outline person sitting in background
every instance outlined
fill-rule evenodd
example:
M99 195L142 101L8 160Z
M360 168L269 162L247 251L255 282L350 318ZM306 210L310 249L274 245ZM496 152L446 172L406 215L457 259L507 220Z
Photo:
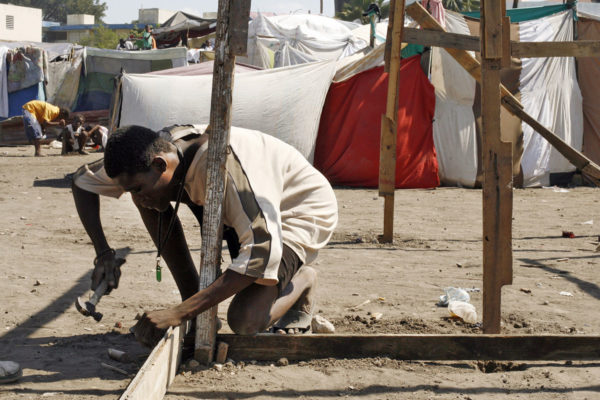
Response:
M108 128L101 125L96 125L88 131L89 137L95 145L101 147L104 151L108 138Z
M119 43L116 48L116 50L127 51L134 50L134 47L131 41L121 38L120 40L119 38Z
M73 123L66 126L62 136L62 143L63 145L61 154L64 155L70 152L76 151L80 154L85 155L90 154L83 149L89 138L90 134L84 127L85 119L82 115L77 115L74 119Z
M46 102L37 100L33 100L23 105L23 120L25 133L29 141L33 143L35 150L35 156L43 156L41 152L41 139L45 138L44 129L48 126L66 126L65 120L69 118L69 111Z

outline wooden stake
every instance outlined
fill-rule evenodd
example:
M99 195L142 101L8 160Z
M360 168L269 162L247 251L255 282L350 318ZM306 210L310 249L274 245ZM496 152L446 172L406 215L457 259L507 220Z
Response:
M398 104L399 104L398 94L400 74L402 31L404 23L404 10L405 0L393 0L390 6L393 11L390 23L392 30L388 29L387 42L392 43L388 48L387 44L385 50L389 49L386 60L386 69L388 73L388 87L386 113L382 116L380 154L379 193L385 199L383 236L382 241L389 243L393 242L394 198L395 184L397 125Z
M482 58L481 71L481 110L483 131L482 152L484 179L483 186L483 333L500 333L501 311L501 287L512 282L512 143L501 142L500 107L500 75L503 56L503 40L504 16L505 12L504 7L495 0L484 0L482 4L481 33Z
M202 257L200 269L200 290L209 286L216 278L220 267L222 240L222 220L225 177L226 151L229 141L229 135L231 124L231 110L233 83L233 72L236 52L245 51L247 39L247 26L249 18L250 0L219 0L216 32L215 55L212 90L210 121L210 133L207 154L207 180L205 209L203 219L202 246ZM195 359L204 364L212 363L216 338L216 328L217 308L216 306L198 315L196 324Z

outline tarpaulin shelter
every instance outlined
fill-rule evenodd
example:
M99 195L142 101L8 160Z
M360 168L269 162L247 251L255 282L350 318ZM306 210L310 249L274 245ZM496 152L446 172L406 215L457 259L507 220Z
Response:
M337 60L355 53L368 46L368 42L353 35L351 30L360 27L360 25L346 22L323 16L310 14L294 14L268 17L260 14L248 25L248 53L247 58L239 58L242 62L264 68L279 67L317 61L330 60Z
M440 176L444 184L472 187L481 183L481 156L480 152L481 132L479 113L479 96L475 80L443 49L433 48L431 80L435 87L436 99L436 109L434 123L434 137L440 169ZM573 148L580 150L582 146L583 126L581 92L576 78L574 58L565 57L547 58L524 58L513 63L510 69L504 71L502 79L505 86L521 99L525 111L553 131ZM502 110L503 138L513 142L514 173L517 180L522 179L523 186L534 186L549 185L551 175L571 172L575 168L530 127ZM563 5L541 9L528 8L507 11L512 21L519 21L511 25L511 38L526 41L573 41L573 22L574 12ZM446 16L447 30L451 32L474 35L479 35L479 21L449 11Z
M276 137L293 146L303 154L309 161L313 159L319 120L327 92L335 71L335 62L329 61L292 66L284 68L244 72L236 75L233 90L232 109L231 113L232 125L261 131ZM135 124L157 129L174 124L199 123L209 123L213 75L183 76L174 76L126 73L121 77L120 108L118 126Z
M108 109L113 91L115 87L115 77L123 71L130 73L143 73L187 65L186 56L186 49L182 47L144 51L120 51L85 47L83 55L83 68L78 90L78 97L74 110L82 111Z
M216 19L207 19L190 14L179 10L159 27L153 29L153 34L158 46L176 46L184 33L189 38L193 38L207 35L215 31L216 27Z
M350 76L344 76L342 81L331 83L321 118L315 153L315 165L333 184L360 187L378 187L381 125L381 116L386 106L388 79L388 74L383 71L383 66L375 66ZM401 60L397 139L396 188L431 188L439 185L438 168L432 133L432 122L435 105L434 91L420 65L420 55Z

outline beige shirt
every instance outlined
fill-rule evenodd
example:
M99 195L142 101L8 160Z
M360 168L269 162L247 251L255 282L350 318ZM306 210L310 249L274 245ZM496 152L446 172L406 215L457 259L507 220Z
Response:
M284 243L290 247L306 265L316 258L319 249L325 246L331 237L336 226L338 217L337 203L334 192L326 178L319 172L293 147L271 136L255 131L232 127L230 133L230 151L226 162L227 176L224 204L224 224L235 229L241 245L239 256L227 267L241 274L257 277L257 284L274 285L278 283L277 275ZM205 143L197 152L189 167L185 180L185 189L193 202L204 206L206 198L206 171L208 143ZM83 173L74 176L74 183L83 189L103 195L117 197L124 192L107 176L103 168L83 168ZM196 132L204 130L204 126L195 126Z

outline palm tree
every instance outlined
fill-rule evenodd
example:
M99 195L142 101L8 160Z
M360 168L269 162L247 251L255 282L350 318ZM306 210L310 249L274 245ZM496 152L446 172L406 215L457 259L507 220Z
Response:
M383 5L384 0L349 0L345 1L341 12L336 13L335 17L346 21L353 21L359 18L363 23L367 23L368 19L362 17L362 13L368 8L371 3L375 3L379 6L381 13L381 18L387 18L389 11L389 2Z

